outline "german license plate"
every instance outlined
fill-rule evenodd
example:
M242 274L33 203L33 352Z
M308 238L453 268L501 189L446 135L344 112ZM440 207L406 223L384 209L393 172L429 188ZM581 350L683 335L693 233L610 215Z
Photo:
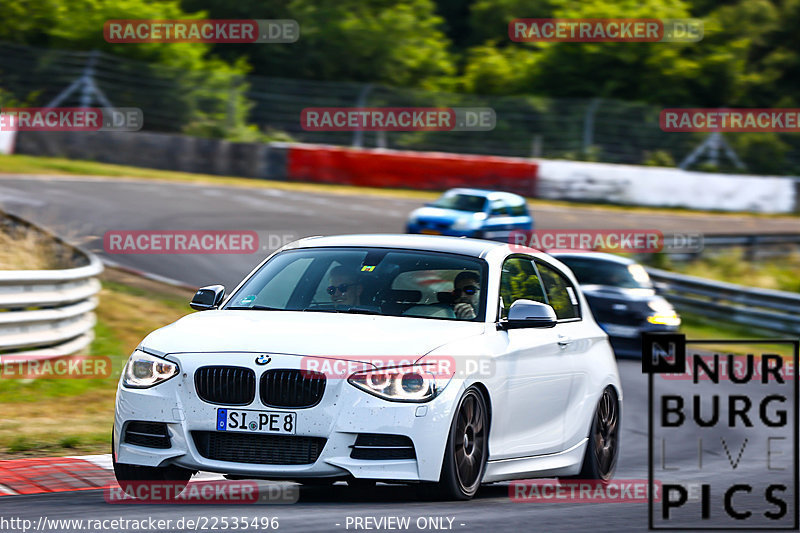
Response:
M293 412L261 411L230 409L217 409L217 417L216 430L221 431L248 432L255 433L286 434L296 434L296 427L297 415Z

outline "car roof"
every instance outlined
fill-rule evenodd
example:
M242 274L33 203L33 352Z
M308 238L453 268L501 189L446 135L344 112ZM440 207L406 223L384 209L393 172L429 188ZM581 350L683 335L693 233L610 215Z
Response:
M525 201L524 197L513 193L501 191L490 190L470 188L454 188L446 191L444 194L462 194L485 197L489 199L501 199L501 198Z
M490 252L499 248L507 247L506 243L501 242L466 238L428 235L394 234L363 234L359 235L319 236L305 238L295 242L291 248L338 247L364 247L409 249L425 251L435 251L479 257L483 257Z
M574 258L593 260L601 262L612 262L625 265L628 265L636 263L634 260L616 255L608 253L588 251L565 251L561 252L553 252L548 254L560 260Z

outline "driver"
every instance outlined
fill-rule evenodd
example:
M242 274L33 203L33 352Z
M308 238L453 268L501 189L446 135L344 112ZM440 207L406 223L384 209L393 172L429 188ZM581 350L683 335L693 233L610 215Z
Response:
M454 287L453 291L454 303L453 309L457 318L462 319L474 319L477 315L477 311L480 299L480 278L477 273L469 271L462 271L454 278Z
M357 277L355 273L345 267L340 265L332 269L329 276L330 285L327 287L327 291L330 296L333 303L339 305L354 306L358 305L364 287L357 281Z

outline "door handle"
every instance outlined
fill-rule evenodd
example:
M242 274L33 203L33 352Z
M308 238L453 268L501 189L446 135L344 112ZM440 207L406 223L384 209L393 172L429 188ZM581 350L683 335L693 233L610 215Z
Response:
M559 346L564 347L565 347L572 343L572 338L562 334L560 334L559 333L557 342Z

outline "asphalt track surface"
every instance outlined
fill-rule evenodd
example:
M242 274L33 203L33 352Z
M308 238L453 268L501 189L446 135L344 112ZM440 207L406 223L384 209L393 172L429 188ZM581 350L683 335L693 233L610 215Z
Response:
M415 200L259 189L249 189L140 181L20 177L0 179L0 204L5 210L31 219L74 241L102 253L102 234L109 230L256 230L261 235L301 235L400 231L407 212L421 203ZM291 505L132 505L105 503L102 490L0 497L0 518L46 519L173 519L209 519L225 517L278 517L279 531L353 531L352 518L411 517L410 531L417 531L418 518L440 517L456 531L647 531L648 505L643 503L512 502L507 483L485 486L471 502L430 502L417 500L413 488L383 484L365 492L340 484L325 488L302 488L299 502ZM722 506L719 488L750 479L756 483L775 478L787 485L788 518L767 525L788 527L797 508L792 465L781 471L766 471L763 444L764 432L756 436L739 428L713 427L669 439L668 466L685 472L660 473L695 482L713 481L712 518L717 519ZM641 228L692 232L796 231L797 219L734 219L724 216L698 215L657 215L547 206L535 212L539 228ZM117 262L196 285L221 282L231 287L262 258L262 254L243 255L128 255L111 257ZM621 452L615 478L619 480L646 480L648 476L647 433L647 380L638 361L619 361L625 399L621 430ZM692 392L690 381L657 382L661 390ZM734 469L720 441L725 438L734 462L745 436L752 440ZM741 507L765 508L759 491L752 499L736 497ZM703 436L704 470L697 471L698 436ZM724 395L735 391L735 385L723 383L710 391ZM705 524L695 519L683 524L694 528ZM188 531L173 527L164 531ZM74 531L52 528L45 531Z

